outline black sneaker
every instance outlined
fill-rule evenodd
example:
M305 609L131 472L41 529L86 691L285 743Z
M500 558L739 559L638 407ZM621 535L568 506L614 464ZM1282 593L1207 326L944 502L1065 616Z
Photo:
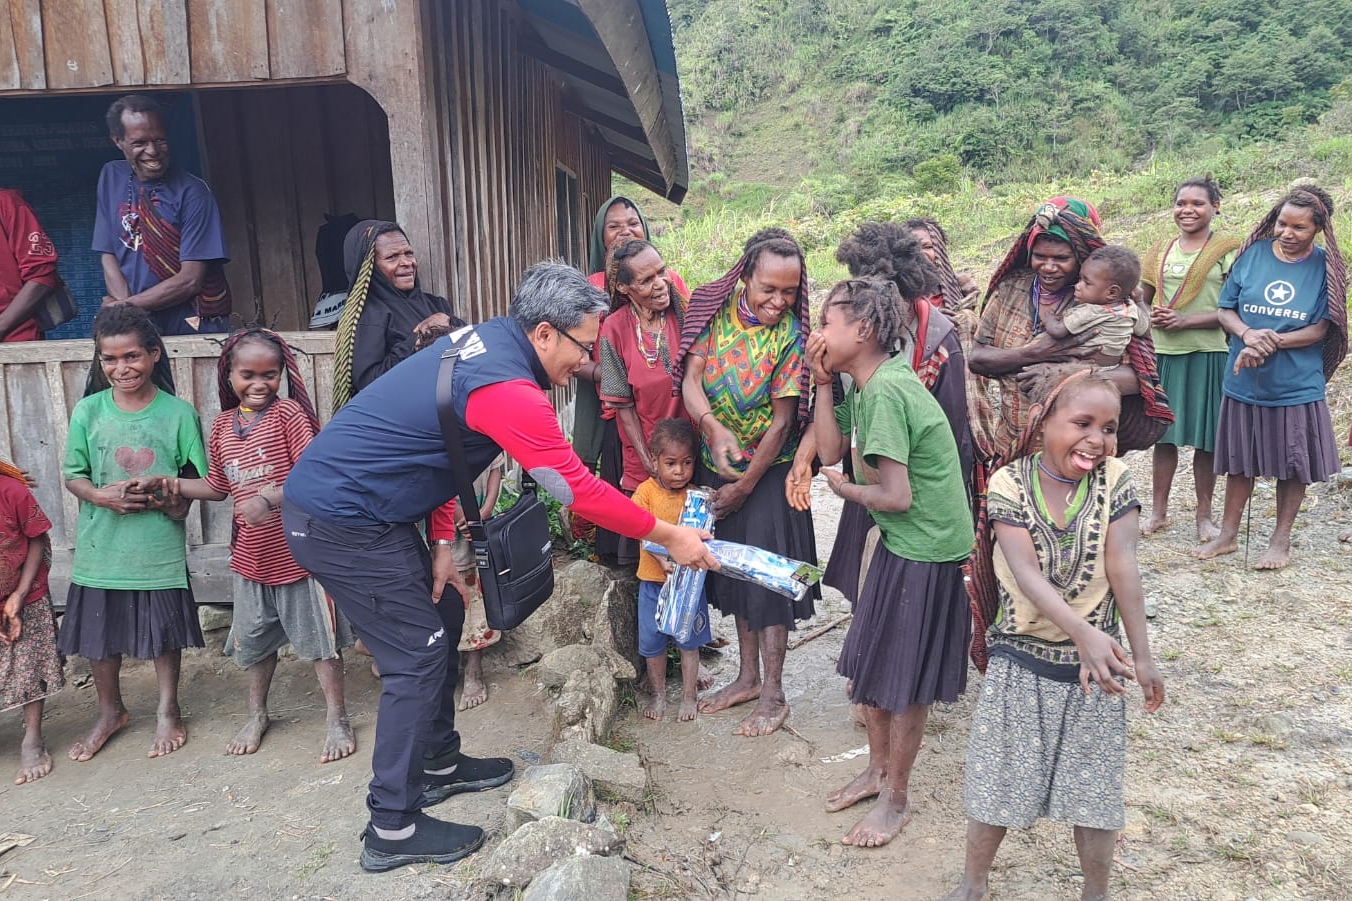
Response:
M510 781L514 774L514 765L509 758L487 758L479 759L460 754L453 772L443 776L424 775L423 793L420 808L440 803L455 794L482 791L503 785Z
M365 846L360 858L360 865L366 872L383 872L410 864L427 862L446 864L462 859L480 848L485 838L483 830L476 826L459 824L438 820L417 812L414 823L414 835L402 840L381 839L369 823L363 834Z

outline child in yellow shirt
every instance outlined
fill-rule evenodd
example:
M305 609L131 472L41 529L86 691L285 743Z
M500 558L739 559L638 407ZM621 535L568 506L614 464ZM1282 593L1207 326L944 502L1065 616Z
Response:
M639 485L631 498L636 505L651 512L661 521L675 523L679 520L686 498L687 488L693 476L698 445L694 430L688 419L670 418L657 422L649 441L649 451L656 465L657 474ZM637 574L640 581L638 607L639 652L647 661L647 672L652 698L642 715L653 720L661 720L665 714L667 654L668 643L676 640L656 628L657 603L662 586L673 567L641 548ZM706 600L702 596L693 634L686 642L677 642L680 651L683 692L677 719L681 721L695 720L697 713L697 684L699 665L699 648L712 640Z

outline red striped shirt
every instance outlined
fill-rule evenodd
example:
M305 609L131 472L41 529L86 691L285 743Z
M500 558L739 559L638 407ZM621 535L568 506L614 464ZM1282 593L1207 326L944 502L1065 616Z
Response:
M265 487L282 485L302 451L315 435L315 430L295 400L278 398L251 422L243 436L236 427L236 410L224 411L213 421L208 446L209 466L206 481L216 491L227 492L233 497L236 512L240 503L253 498ZM265 523L255 526L247 525L238 512L234 514L231 569L249 580L268 585L290 584L309 576L292 558L283 534L279 512L275 510Z

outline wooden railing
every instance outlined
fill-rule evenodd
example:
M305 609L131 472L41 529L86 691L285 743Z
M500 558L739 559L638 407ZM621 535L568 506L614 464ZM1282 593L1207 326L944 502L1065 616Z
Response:
M80 503L64 488L61 473L70 413L82 396L93 355L93 343L87 340L0 343L0 456L29 471L39 484L34 492L53 526L52 596L59 606L65 601ZM195 503L187 521L188 562L195 592L200 602L229 602L231 594L227 557L232 518L230 504ZM205 434L219 410L217 370L221 344L220 337L175 337L164 339L173 367L177 394L198 409ZM296 332L283 334L297 352L298 365L323 421L327 421L332 404L334 336L332 332Z

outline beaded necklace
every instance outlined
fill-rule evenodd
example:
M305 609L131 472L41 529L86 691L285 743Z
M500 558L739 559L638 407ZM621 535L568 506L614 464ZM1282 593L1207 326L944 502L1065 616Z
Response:
M1041 453L1039 453L1037 459L1037 466L1040 471L1055 481L1063 485L1071 486L1068 491L1065 500L1067 508L1073 503L1074 497L1082 479L1071 479L1065 478L1051 471L1043 462Z
M653 337L652 347L650 351L647 341L648 332L643 328L641 317L636 309L634 314L636 339L638 348L648 368L655 368L661 357L661 352L665 342L665 311L658 313L658 328Z
M1041 325L1041 308L1045 306L1052 307L1053 311L1058 313L1065 303L1070 292L1073 292L1073 285L1069 285L1055 292L1044 292L1041 286L1040 277L1035 277L1030 290L1030 300L1032 320L1032 333L1037 336L1043 329ZM1044 297L1050 298L1044 301Z

